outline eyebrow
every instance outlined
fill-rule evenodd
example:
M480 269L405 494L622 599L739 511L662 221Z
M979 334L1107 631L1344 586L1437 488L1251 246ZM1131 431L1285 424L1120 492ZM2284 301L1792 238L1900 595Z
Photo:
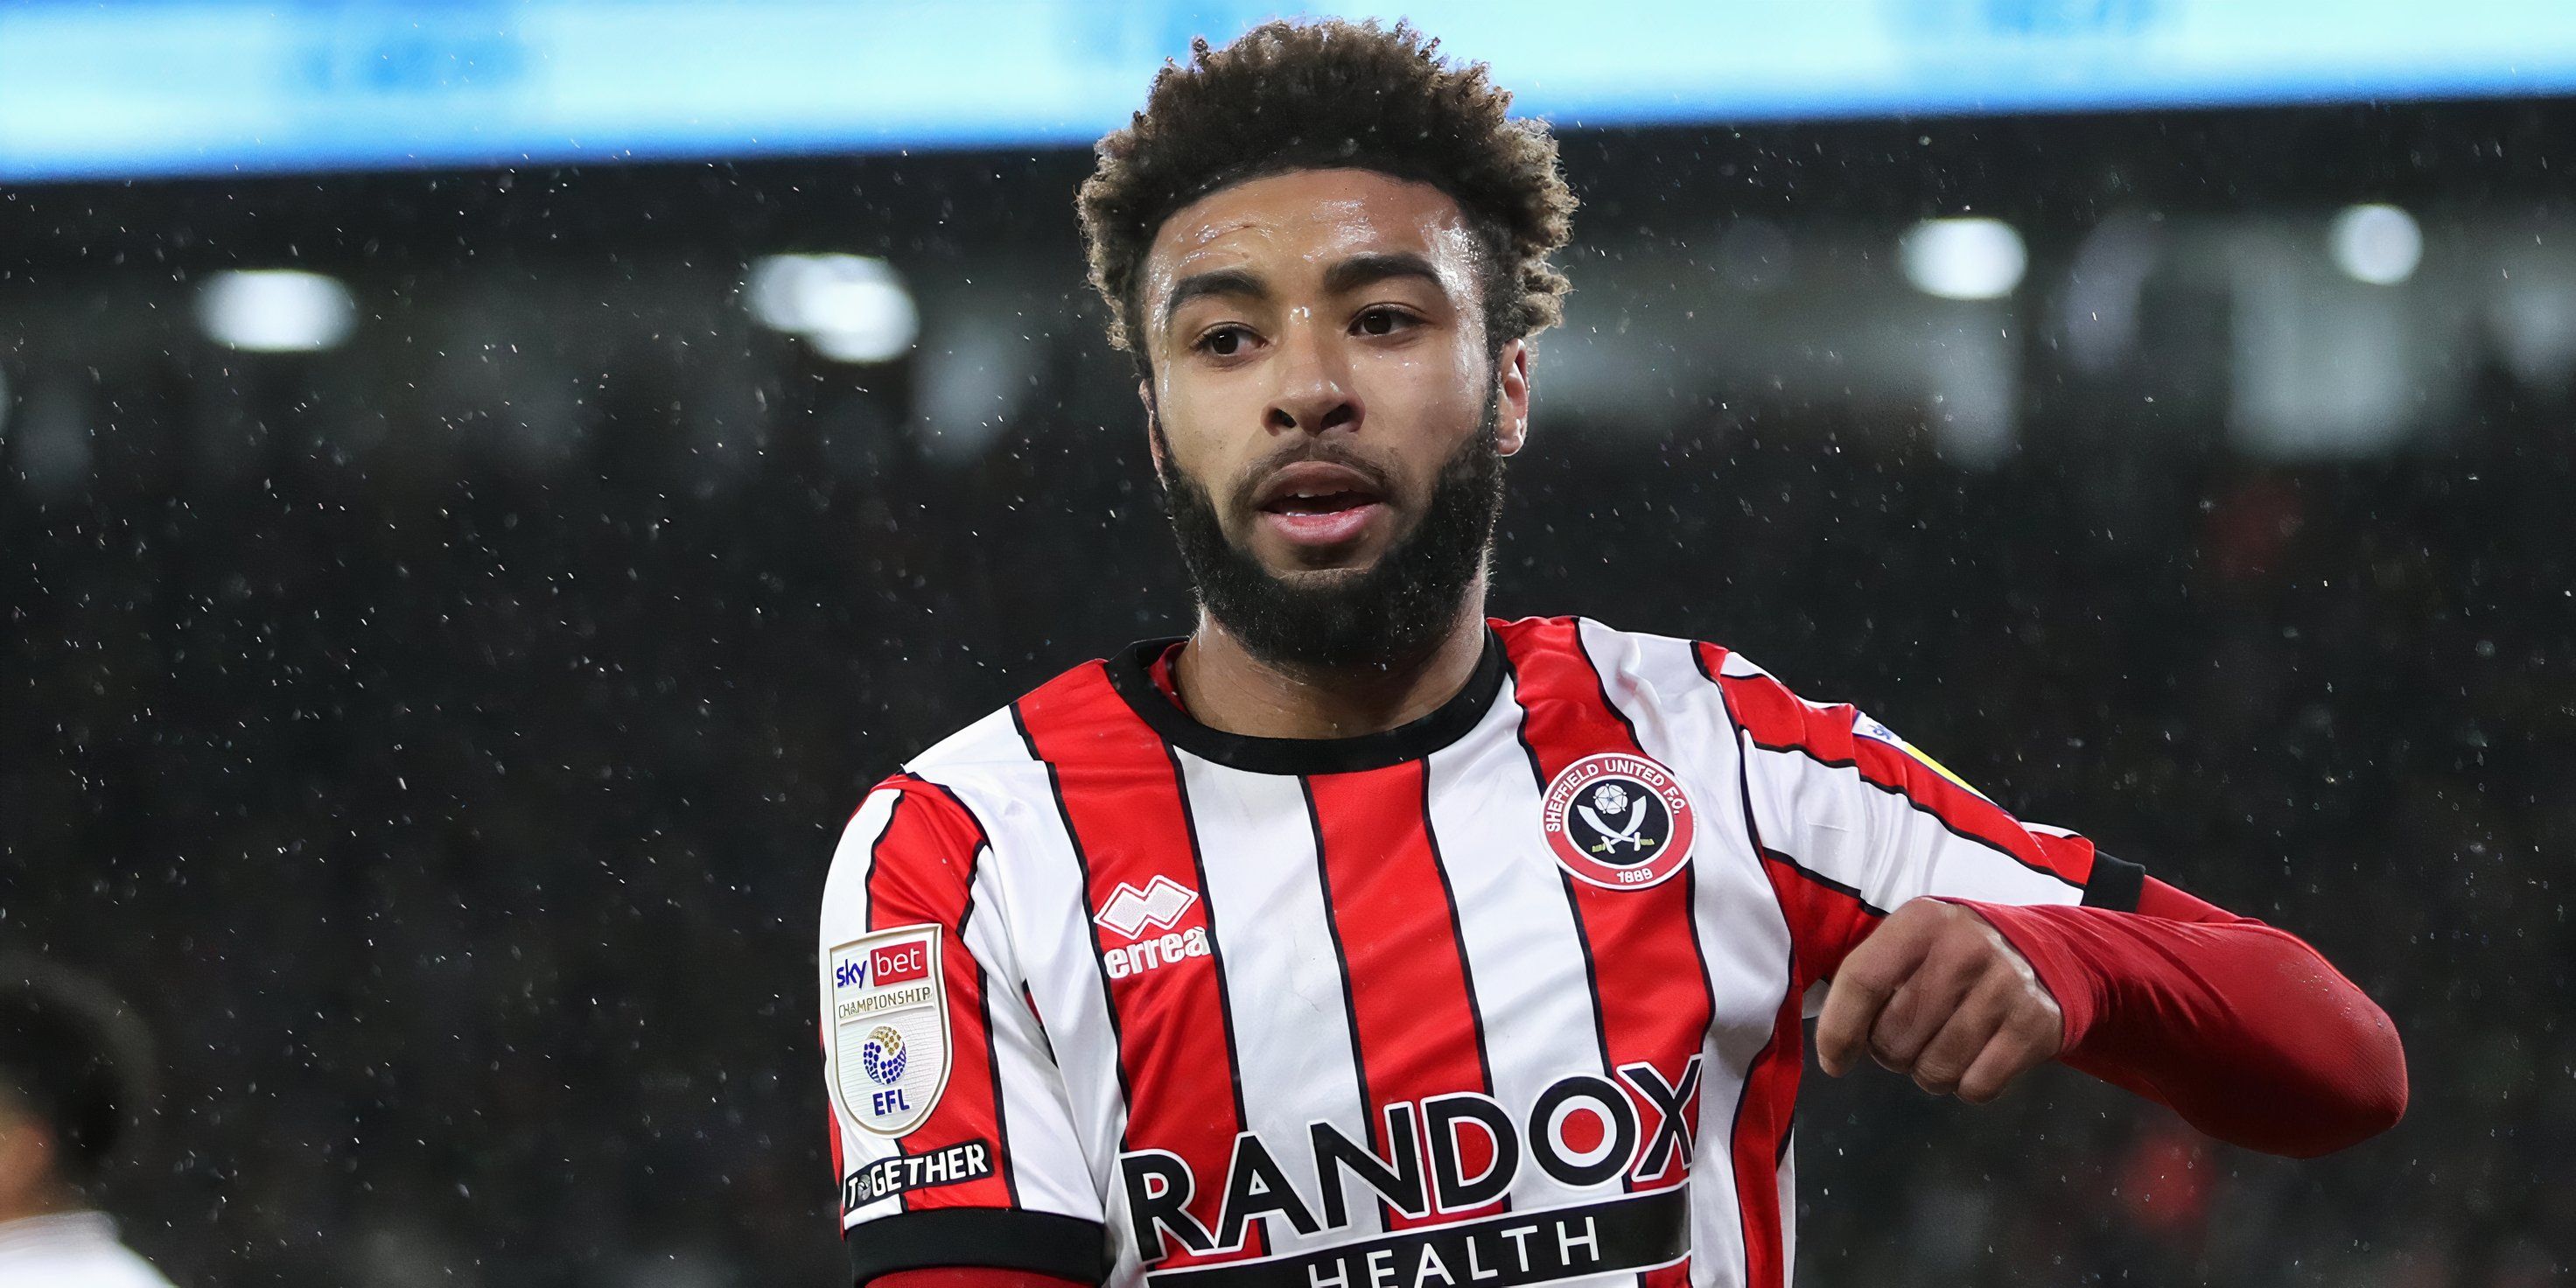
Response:
M1373 283L1396 278L1417 278L1445 291L1446 283L1429 259L1414 252L1371 252L1351 256L1334 264L1324 275L1322 284L1327 294L1342 294ZM1268 298L1271 293L1264 279L1246 270L1231 267L1192 274L1178 280L1161 308L1161 325L1166 326L1183 305L1202 297L1233 296L1256 300Z
M1397 278L1417 278L1445 291L1446 283L1431 262L1422 255L1411 252L1373 252L1356 255L1336 263L1324 274L1323 285L1328 294L1341 294L1376 282Z
M1251 272L1240 269L1219 269L1188 275L1178 280L1162 306L1160 323L1167 328L1172 318L1184 304L1199 298L1210 296L1238 296L1256 300L1269 297L1269 290L1263 280Z

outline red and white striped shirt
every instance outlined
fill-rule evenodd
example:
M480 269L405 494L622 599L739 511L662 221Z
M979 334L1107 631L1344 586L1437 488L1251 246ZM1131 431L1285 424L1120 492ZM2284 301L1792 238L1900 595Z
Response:
M1792 1110L1802 1064L1802 1014L1841 959L1892 908L1923 894L2001 903L2135 906L2141 874L2074 835L2021 823L1849 706L1811 704L1726 649L1565 618L1496 622L1470 683L1434 713L1397 730L1337 741L1231 736L1191 721L1163 685L1170 640L1077 667L941 743L869 795L833 857L821 925L822 1027L845 1226L856 1279L925 1266L976 1265L1154 1288L1515 1288L1529 1284L1784 1288L1793 1244Z

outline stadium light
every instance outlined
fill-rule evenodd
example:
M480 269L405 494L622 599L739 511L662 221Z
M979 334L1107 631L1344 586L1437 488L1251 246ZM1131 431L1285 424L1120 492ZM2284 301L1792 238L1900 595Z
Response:
M892 266L880 259L846 254L772 255L756 261L745 283L745 297L755 318L766 327L805 338L822 356L842 363L877 363L895 359L910 349L919 335L920 319L915 301Z
M2423 249L2422 234L2417 221L2402 208L2385 204L2363 204L2347 207L2336 215L2329 228L2329 246L2336 265L2351 278L2373 285L2394 285L2410 278L2420 263Z
M2020 284L2028 263L2023 239L2011 225L1991 218L1963 217L1925 220L1907 231L1899 242L1899 260L1908 280L1919 290L1941 298L1957 300L1984 300L2005 297Z
M309 352L329 349L344 342L356 326L356 305L348 288L334 277L297 270L236 270L217 274L199 291L196 315L206 334L218 343L237 350L266 353Z

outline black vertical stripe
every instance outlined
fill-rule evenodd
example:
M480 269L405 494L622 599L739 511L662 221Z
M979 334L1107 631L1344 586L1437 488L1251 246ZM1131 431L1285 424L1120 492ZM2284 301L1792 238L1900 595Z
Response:
M1471 1029L1481 1080L1480 1090L1489 1097L1496 1093L1480 1000L1465 939L1461 912L1434 821L1431 806L1431 765L1428 757L1419 762L1421 774L1420 808L1425 836L1446 908L1471 1021ZM1509 1193L1498 1200L1502 1212L1512 1211Z
M1349 955L1339 925L1318 808L1309 776L1299 775L1298 782L1309 820L1325 924L1333 951L1345 1009L1346 1024L1361 1113L1361 1124L1372 1149L1382 1156L1392 1156L1392 1146L1383 1140L1375 1108L1360 1035ZM1378 1202L1382 1231L1394 1228L1391 1208L1382 1197ZM1318 1177L1321 1184L1339 1184L1341 1180L1328 1172Z
M988 841L978 846L975 860L970 862L967 873L968 897L956 931L961 950L967 951L976 968L980 1017L983 1025L993 1103L996 1168L1005 1185L1010 1207L1021 1206L1009 1136L1002 1078L1002 1052L993 1021L991 976L966 944L967 926L979 906L975 901L973 883L983 860L992 852Z
M1221 1028L1228 1064L1228 1075L1238 1128L1249 1130L1229 978L1225 968L1218 923L1186 779L1172 744L1157 737L1172 771L1175 790L1180 805L1195 883L1207 928L1211 964L1216 973ZM1267 1225L1259 1232L1266 1243Z
M1596 690L1603 708L1625 731L1631 749L1642 755L1646 753L1632 721L1612 699L1606 683L1606 675L1584 645L1582 628L1586 619L1576 618L1573 632L1573 650L1596 681Z
M1002 1049L993 1017L992 990L993 979L978 956L976 963L980 1007L987 1049L988 1070L991 1075L997 1169L1005 1185L1010 1204L1015 1208L1021 1206L1013 1148L1010 1141L1002 1073ZM983 862L992 858L991 830L950 786L913 776L940 793L976 828L981 843L967 873L968 899L956 931L961 948L966 946L967 925L977 909L973 884Z
M1080 837L1073 824L1065 802L1057 767L1039 754L1017 701L1008 707L1013 725L1031 760L1044 768L1055 809L1080 876L1077 913L1093 944L1092 959L1099 982L1103 1007L1114 1042L1111 1063L1119 1090L1121 1114L1120 1145L1122 1152L1128 1147L1127 1128L1134 1096L1125 1065L1125 1049L1122 1028L1106 969L1105 950L1100 940L1100 929L1090 914L1091 868Z

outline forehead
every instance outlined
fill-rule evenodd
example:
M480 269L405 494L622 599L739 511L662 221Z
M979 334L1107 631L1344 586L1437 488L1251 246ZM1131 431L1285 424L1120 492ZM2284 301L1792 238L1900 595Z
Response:
M1458 203L1434 186L1361 169L1291 170L1231 185L1182 208L1163 223L1148 250L1144 268L1145 294L1150 300L1183 274L1230 267L1289 273L1299 266L1317 271L1355 253L1408 251L1430 259L1452 291L1465 290L1475 247Z

